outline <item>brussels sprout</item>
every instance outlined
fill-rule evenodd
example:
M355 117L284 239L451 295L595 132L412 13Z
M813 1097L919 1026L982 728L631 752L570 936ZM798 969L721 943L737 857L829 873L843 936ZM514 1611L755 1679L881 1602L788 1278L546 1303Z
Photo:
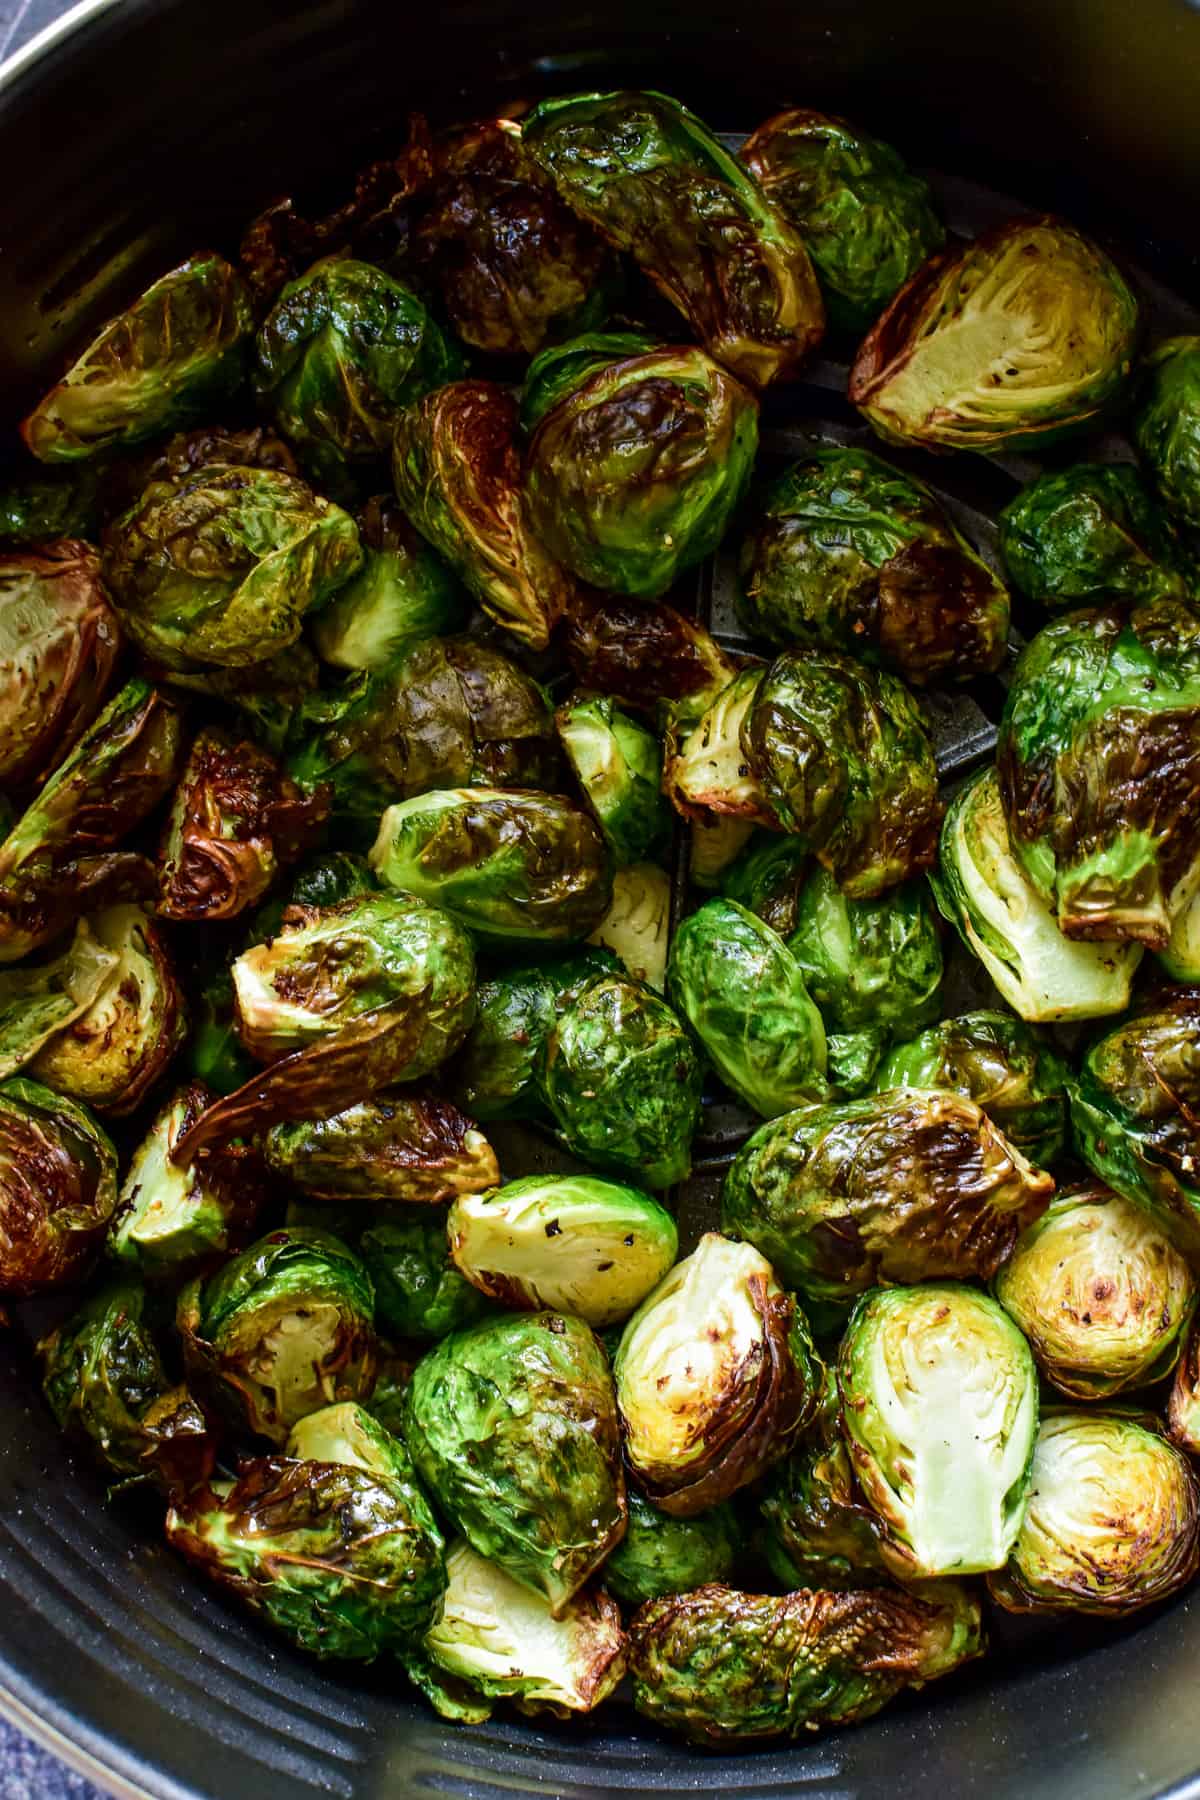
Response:
M993 1282L996 1296L1031 1344L1042 1373L1054 1387L1077 1400L1103 1399L1167 1375L1178 1360L1198 1292L1187 1262L1141 1208L1102 1187L1084 1185L1059 1194L1044 1215L1024 1232Z
M1166 1409L1167 1432L1172 1442L1193 1456L1200 1456L1200 1329L1193 1318L1182 1355L1177 1365Z
M944 1020L892 1050L877 1071L875 1086L878 1091L910 1087L949 1089L974 1101L1009 1142L1039 1168L1051 1169L1064 1155L1068 1132L1067 1068L1062 1059L1021 1021L1001 1012L979 1011Z
M1132 439L1166 508L1186 525L1200 526L1200 337L1180 336L1161 343L1146 360L1144 378L1132 424Z
M758 442L757 404L750 391L697 347L652 348L627 356L614 339L611 357L580 369L537 424L526 458L526 487L534 529L559 561L590 585L628 595L655 597L716 549L748 486ZM568 355L569 347L544 353L550 359ZM529 377L538 380L537 362Z
M214 1446L202 1412L183 1388L172 1388L146 1317L146 1293L135 1281L119 1281L105 1286L38 1345L45 1398L60 1428L85 1443L108 1473L127 1480L149 1479L169 1493L177 1488L186 1489L206 1480L212 1470Z
M661 793L662 757L658 739L637 721L616 707L610 696L581 693L557 709L554 721L571 769L618 865L637 863L663 845L669 830L669 813Z
M629 1467L640 1487L662 1511L684 1519L701 1513L757 1477L786 1451L819 1402L821 1371L802 1312L778 1284L768 1262L753 1248L706 1232L693 1254L677 1264L625 1326L614 1361L614 1375Z
M505 971L479 985L477 1015L461 1051L447 1072L453 1096L479 1120L545 1117L545 1109L537 1086L545 1048L557 1017L595 976L617 970L617 959L603 948L583 948L564 958L546 960L531 967Z
M323 1120L305 1119L273 1125L262 1146L268 1165L305 1192L323 1198L430 1204L494 1187L501 1177L496 1156L483 1134L451 1104L436 1098L395 1095L365 1100Z
M87 543L65 539L0 557L0 780L8 790L17 790L40 779L64 756L97 714L110 682L119 646L119 627L100 580L98 555Z
M110 464L105 472L105 502L108 511L125 511L152 482L176 479L209 465L236 466L271 469L294 477L301 473L295 457L282 439L266 426L258 425L232 429L220 426L208 426L177 433L164 442L150 445L138 455Z
M361 1262L338 1239L318 1231L293 1228L274 1231L230 1260L211 1277L197 1276L179 1292L176 1320L189 1374L235 1426L282 1446L293 1426L308 1414L337 1401L367 1399L374 1382L376 1358L372 1287Z
M782 939L751 912L729 900L714 897L684 921L674 935L667 975L668 996L691 1025L721 1079L762 1117L771 1118L825 1095L826 1041L821 1017L809 994L800 964Z
M18 1077L0 1084L0 1295L19 1297L69 1285L87 1275L95 1259L117 1200L117 1156L113 1145L86 1109L35 1082Z
M562 1617L570 1601L624 1532L626 1512L617 1411L606 1357L590 1329L576 1318L551 1311L492 1318L445 1338L418 1363L408 1394L405 1434L419 1473L447 1516L477 1552L499 1563L517 1582L547 1597L554 1617Z
M837 1381L831 1370L824 1385L820 1414L786 1458L775 1464L765 1479L758 1504L763 1526L754 1543L785 1590L877 1587L887 1579L887 1567L880 1550L881 1522L859 1494L840 1424Z
M483 380L466 380L443 387L401 413L395 433L392 468L399 502L418 530L445 559L491 618L535 649L544 648L572 593L572 582L533 535L516 442L517 402L503 387Z
M43 462L66 462L125 447L215 412L241 383L254 322L248 296L235 271L220 256L194 256L155 281L126 311L104 325L56 386L45 395L20 428L28 448Z
M635 1490L629 1491L629 1517L626 1533L604 1566L603 1577L606 1589L626 1608L633 1609L662 1596L683 1593L706 1584L725 1581L732 1571L741 1547L741 1532L733 1506L724 1502L693 1518L675 1518L652 1505Z
M905 284L863 342L851 370L848 394L877 432L889 442L988 452L1038 447L1089 427L1122 396L1132 369L1139 328L1138 301L1117 267L1094 243L1062 221L1045 217L1010 221L974 240L934 254Z
M740 671L708 701L693 724L682 719L668 730L662 785L673 806L685 819L700 821L710 814L731 815L750 826L756 823L777 830L779 822L751 765L743 737L765 677L761 666Z
M723 877L736 861L753 836L755 829L751 821L743 818L713 813L705 813L701 810L689 818L688 861L688 877L692 884L701 891L711 891L719 887ZM799 844L798 849L807 857L806 848Z
M318 609L362 564L357 528L351 516L296 478L272 469L210 464L189 475L150 484L139 500L105 532L103 569L123 626L141 650L164 667L185 673L199 665L239 668L267 661L299 640L304 613Z
M630 1627L634 1706L644 1717L678 1731L702 1746L720 1746L801 1734L867 1719L906 1687L918 1687L980 1654L984 1644L978 1602L961 1589L924 1598L892 1587L849 1592L805 1591L774 1597L749 1594L713 1584L689 1593L656 1600L636 1614Z
M1038 1434L1028 1511L1006 1567L988 1578L991 1599L1013 1612L1070 1611L1117 1619L1164 1598L1192 1580L1200 1563L1200 1489L1183 1455L1135 1417L1061 1408L1047 1415Z
M895 1573L914 1580L1002 1568L1023 1524L1038 1421L1037 1376L1030 1347L1003 1309L988 1296L962 1285L881 1288L861 1299L853 1314L838 1357L843 1430L857 1479L882 1524L881 1551Z
M843 1305L875 1284L991 1277L1010 1253L1021 1231L1044 1211L1055 1184L1003 1138L975 1103L956 1094L914 1089L803 1109L761 1126L742 1148L726 1175L722 1193L722 1229L757 1245L785 1283L812 1300Z
M612 896L608 910L589 938L589 943L612 951L628 975L661 993L666 979L672 896L670 879L665 870L654 863L638 863L614 870Z
M1140 943L1072 941L1061 934L1051 908L1025 876L1013 850L996 771L986 767L961 788L949 806L941 833L939 869L929 875L939 909L984 967L1003 999L1027 1022L1048 1024L1100 1017L1121 1011L1128 1004L1134 974L1143 954Z
M111 980L120 960L116 953L95 938L88 921L84 919L79 921L69 947L46 964L0 969L0 1079L14 1073L32 1060L41 1047L86 1013Z
M282 754L287 746L294 716L316 691L319 678L319 661L306 644L300 641L259 663L237 668L196 665L195 669L185 671L155 667L155 678L168 687L189 694L197 694L240 716L242 727L256 743L276 757Z
M1147 599L1166 593L1186 599L1188 588L1181 566L1183 551L1170 525L1132 466L1084 464L1038 477L1019 492L998 517L1000 551L1012 580L1025 593L1051 607Z
M448 1254L446 1214L439 1208L436 1216L413 1219L391 1216L371 1222L358 1238L356 1248L375 1286L375 1316L380 1327L404 1340L435 1340L471 1325L494 1311L489 1301L456 1269Z
M519 421L524 436L530 440L546 415L585 384L593 375L617 362L642 356L665 349L662 340L642 330L611 331L597 329L554 344L535 356L526 371L521 391Z
M1200 983L1200 892L1197 893L1172 920L1170 933L1165 946L1155 952L1156 959L1162 969L1171 980L1182 983Z
M691 1164L691 1143L700 1117L701 1069L687 1032L675 1014L649 987L616 973L591 980L561 1012L545 1045L542 1095L570 1151L601 1168L657 1191L686 1178Z
M414 1361L383 1340L380 1339L376 1383L366 1406L372 1417L377 1419L392 1435L403 1438L404 1412L408 1388L415 1365ZM474 1294L467 1283L463 1282L461 1287Z
M691 112L661 93L578 94L542 101L523 122L523 141L571 207L620 250L631 253L658 289L675 305L710 354L756 388L791 376L822 335L825 310L802 236L763 195L755 180Z
M370 854L371 866L387 885L436 903L464 925L485 945L563 943L585 937L605 914L611 897L611 871L606 846L597 828L582 810L560 796L479 786L424 793L388 808L380 821L379 834Z
M792 108L770 117L743 145L739 156L757 177L766 196L801 232L816 272L831 325L855 333L865 331L927 256L944 244L945 233L935 211L927 183L909 170L891 145L857 130L839 118L806 109Z
M957 531L930 491L869 452L836 446L816 449L786 470L767 490L741 549L739 609L748 630L780 648L799 643L845 652L891 669L918 687L996 670L1003 658L1010 620L1010 600L1002 582Z
M792 837L759 831L720 875L720 890L723 895L753 913L785 940L795 928L798 904L810 866L809 854L804 843Z
M486 1193L458 1197L450 1208L446 1230L452 1258L459 1269L484 1295L521 1309L563 1308L599 1331L628 1317L671 1268L677 1254L678 1236L674 1220L659 1203L638 1189L586 1175L527 1177Z
M652 714L661 702L681 702L716 693L734 677L736 665L699 623L668 606L624 600L611 595L579 595L564 623L563 647L577 681L584 687L608 694L627 705Z
M924 883L909 883L873 900L849 900L826 870L817 868L799 893L789 948L823 1021L828 1037L829 1079L851 1094L869 1089L882 1053L891 1039L913 1031L937 1016L943 965L935 911Z
M467 611L466 595L454 575L418 534L390 496L379 496L368 502L357 518L364 563L313 620L312 637L323 660L339 668L354 671L379 671L387 668L413 644L461 627Z
M101 519L103 482L100 471L83 463L49 470L39 464L25 463L20 473L6 470L0 481L0 540L24 545L45 546L58 539L94 539Z

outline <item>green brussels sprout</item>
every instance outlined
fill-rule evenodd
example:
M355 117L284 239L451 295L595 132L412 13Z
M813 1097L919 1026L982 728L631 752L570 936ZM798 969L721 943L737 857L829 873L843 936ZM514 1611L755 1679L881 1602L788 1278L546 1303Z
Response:
M692 821L706 821L711 814L728 815L745 824L747 835L754 823L778 830L779 822L750 763L744 736L765 677L761 666L741 670L707 700L693 723L686 717L669 725L664 758L663 789L679 814ZM738 842L733 855L743 846Z
M119 624L100 580L99 557L92 547L77 540L63 539L0 557L0 782L13 793L42 779L69 750L98 713L111 680L120 642Z
M405 1435L418 1471L443 1511L478 1553L498 1563L519 1583L546 1597L557 1618L625 1531L626 1508L617 1411L607 1360L597 1339L581 1320L553 1312L498 1316L444 1338L416 1366L407 1399Z
M20 428L29 450L44 463L68 462L129 446L217 411L241 383L254 324L249 298L237 274L221 257L211 254L192 257L154 282L127 310L103 326L59 382L45 395Z
M881 1521L881 1551L894 1573L912 1580L1001 1569L1018 1537L1024 1517L1038 1423L1037 1375L1032 1353L1020 1331L994 1299L967 1286L932 1285L877 1289L858 1302L840 1349L838 1369L843 1431L856 1475L866 1499Z
M1200 337L1179 336L1159 344L1144 363L1145 373L1132 424L1132 440L1167 510L1187 526L1200 526Z
M442 388L401 412L394 439L392 469L396 493L407 516L480 603L487 615L534 649L544 649L571 596L573 583L534 535L516 442L517 406L515 398L496 383L467 379Z
M702 1072L688 1033L671 1008L648 987L625 976L616 974L595 977L561 1010L544 1048L543 1098L570 1151L602 1169L656 1191L684 1180L690 1170L692 1140L699 1120Z
M571 208L620 250L631 254L658 289L676 306L711 356L756 388L791 377L822 335L825 308L800 232L766 198L751 175L687 108L660 92L586 93L544 100L522 121L523 142Z
M765 1478L758 1501L762 1527L754 1543L784 1590L863 1588L885 1583L888 1570L880 1549L882 1525L856 1488L851 1459L841 1432L837 1378L828 1370L818 1417L786 1457L774 1465Z
M17 1298L71 1285L90 1273L117 1201L117 1155L113 1145L87 1109L37 1083L20 1077L0 1083L0 1295Z
M663 341L642 330L613 331L597 330L554 343L535 356L525 373L521 393L519 419L521 430L527 439L531 439L544 418L563 400L568 398L593 375L619 361L640 357L664 349Z
M563 623L563 650L580 686L610 695L627 706L652 716L661 705L693 704L719 692L737 673L735 663L701 624L670 606L581 592Z
M851 332L864 332L929 254L941 248L946 237L925 181L910 171L892 145L863 133L837 117L793 107L771 117L741 146L740 157L758 179L767 198L798 228L808 248L832 326Z
M361 565L362 553L353 517L296 478L273 469L216 464L181 477L151 483L134 505L105 530L103 571L123 626L142 652L167 669L185 673L204 665L238 669L267 661L298 642L305 613L318 610Z
M626 1325L612 1365L628 1464L641 1490L663 1511L681 1519L697 1516L756 1478L786 1451L819 1404L822 1371L802 1312L780 1286L768 1262L753 1248L708 1232L691 1255L675 1265Z
M437 1098L393 1095L363 1101L324 1119L301 1119L272 1125L263 1142L263 1153L270 1168L306 1193L332 1200L432 1204L494 1187L501 1178L495 1153L483 1134L454 1106Z
M725 1747L853 1723L869 1718L899 1692L949 1673L981 1653L984 1643L978 1602L964 1590L938 1591L927 1598L895 1588L878 1587L850 1592L802 1591L778 1597L749 1594L711 1584L689 1593L653 1601L633 1617L630 1630L634 1706L647 1720L673 1728L703 1747Z
M938 1015L943 964L936 915L925 883L908 883L872 900L849 900L828 871L818 867L800 891L788 946L828 1032L829 1080L850 1094L870 1089L880 1058L890 1040L918 1029Z
M610 696L581 693L559 707L555 715L556 728L570 767L618 865L638 863L661 847L669 834L669 813L661 791L662 755L659 741L647 728L615 706Z
M1057 1195L1044 1215L1024 1232L993 1282L995 1295L1029 1340L1043 1376L1059 1391L1079 1400L1104 1399L1168 1375L1178 1360L1197 1299L1197 1287L1186 1260L1142 1208L1098 1185L1083 1185Z
M0 1079L15 1073L34 1058L40 1049L87 1012L110 982L119 962L117 954L96 938L87 919L81 919L66 950L45 963L0 969Z
M369 1399L364 1403L371 1416L379 1421L390 1434L403 1438L404 1415L407 1393L415 1363L408 1355L402 1355L392 1344L380 1339L376 1382ZM465 1282L461 1286L469 1288Z
M1082 464L1032 480L998 515L999 547L1010 578L1024 593L1050 607L1150 599L1162 593L1187 598L1188 585L1181 567L1183 551L1170 525L1133 466Z
M451 1257L462 1274L482 1293L503 1304L529 1310L561 1307L599 1331L628 1317L668 1272L678 1252L678 1234L673 1218L657 1201L635 1188L587 1175L534 1176L483 1193L457 1197L451 1206L446 1228Z
M753 913L785 940L794 931L799 900L810 868L810 858L806 846L795 838L759 831L721 874L719 881L721 895Z
M629 1518L625 1535L605 1563L603 1573L605 1587L625 1609L633 1609L656 1599L728 1579L741 1548L741 1532L733 1506L723 1502L692 1518L675 1518L652 1505L635 1490L629 1491Z
M281 756L287 746L293 718L299 707L308 702L318 686L319 662L306 643L298 642L261 662L238 668L197 665L188 671L155 667L156 680L185 695L195 694L240 717L240 729L272 755Z
M656 864L641 862L614 870L611 902L605 915L590 936L589 943L611 951L629 976L661 993L666 981L672 900L671 880L664 868Z
M1007 1141L1038 1168L1051 1169L1063 1157L1068 1137L1067 1066L1055 1052L1019 1020L1001 1012L979 1011L944 1020L890 1051L876 1073L876 1091L906 1088L937 1088L953 1091L973 1100Z
M367 1399L374 1382L377 1350L373 1324L374 1294L362 1262L336 1238L316 1230L278 1229L237 1255L209 1277L195 1276L179 1293L176 1318L189 1375L235 1427L284 1446L292 1427L308 1414L339 1401Z
M257 335L256 390L282 433L319 472L335 474L347 464L375 460L388 452L396 418L403 407L466 372L463 354L443 333L414 291L373 265L340 255L320 260L283 290Z
M386 885L437 903L485 945L568 943L587 936L604 915L611 897L611 869L605 841L586 813L561 796L480 786L425 792L386 809L368 860Z
M1146 1423L1132 1416L1059 1408L1044 1418L1037 1439L1028 1511L1006 1567L987 1578L991 1598L1007 1610L1017 1612L1067 1611L1117 1619L1161 1600L1193 1580L1200 1562L1200 1488L1184 1456Z
M906 283L862 342L850 373L848 396L880 436L892 443L989 452L1037 448L1088 428L1120 399L1131 375L1139 330L1139 302L1117 267L1092 241L1059 219L1020 218L931 256Z
M1172 1442L1191 1456L1200 1456L1200 1328L1194 1319L1187 1334L1183 1351L1176 1367L1166 1409L1167 1433Z
M781 938L753 914L729 899L713 898L682 922L673 938L667 976L668 994L677 1011L688 1020L720 1078L761 1117L772 1118L825 1095L826 1031L808 990L801 965Z
M1188 984L1200 982L1200 891L1172 919L1170 932L1165 946L1154 953L1161 968L1171 981Z
M1053 907L1059 928L1069 938L1142 941L1155 950L1166 946L1173 921L1200 888L1200 618L1183 601L1168 597L1140 604L1128 615L1116 608L1088 610L1053 620L1027 645L1016 666L1000 725L996 762L1013 852L1029 880Z
M1044 1212L1055 1183L1005 1140L977 1105L959 1095L933 1090L906 1090L802 1109L760 1127L741 1149L724 1178L721 1209L722 1229L755 1245L770 1260L781 1280L811 1301L843 1306L876 1284L991 1277L1008 1256L1022 1230Z
M471 1325L494 1311L489 1301L455 1266L449 1257L446 1213L439 1208L435 1216L412 1219L394 1215L371 1221L357 1238L356 1249L375 1287L375 1319L381 1328L404 1340L436 1340Z
M45 1397L60 1429L85 1443L105 1470L122 1480L150 1480L167 1492L203 1483L212 1471L214 1448L203 1414L184 1389L171 1386L146 1316L146 1294L135 1280L112 1282L91 1296L73 1315L38 1344Z
M757 404L751 391L696 346L652 347L629 356L615 339L612 353L571 368L571 383L559 379L553 405L541 415L527 452L526 489L533 526L554 557L588 584L625 595L657 597L716 549L749 484L758 443ZM543 354L556 359L570 354L568 347Z
M479 985L476 1018L459 1053L447 1070L451 1095L475 1117L484 1121L505 1118L543 1118L547 1115L538 1085L544 1051L558 1016L594 977L616 970L616 958L605 949L584 947L561 959L548 959L531 967L506 970Z
M949 806L941 832L939 868L929 874L938 907L982 965L1001 996L1026 1022L1052 1024L1119 1013L1128 1003L1134 974L1143 954L1142 944L1072 940L1060 932L1053 910L1027 878L1014 851L1005 816L998 773L991 767L983 769L959 790Z
M26 464L20 473L6 471L0 482L0 540L23 545L47 545L58 539L94 540L102 517L103 478L99 470L82 463L48 470L40 464Z
M339 669L373 672L388 669L412 644L461 628L467 612L466 594L454 575L408 521L394 500L387 495L372 498L357 516L364 563L312 620L312 637L322 659Z
M740 550L739 610L748 630L781 649L798 643L847 653L890 669L917 687L993 672L1003 660L1010 621L1010 599L1002 582L959 533L929 489L865 450L835 446L815 449L776 479L765 493Z

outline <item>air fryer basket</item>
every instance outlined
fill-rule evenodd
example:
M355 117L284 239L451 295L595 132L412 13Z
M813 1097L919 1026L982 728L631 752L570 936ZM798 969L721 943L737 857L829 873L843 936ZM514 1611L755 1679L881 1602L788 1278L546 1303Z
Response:
M629 82L672 90L735 134L789 100L844 110L897 141L935 180L949 226L968 236L1025 205L1057 209L1100 232L1137 265L1155 333L1200 329L1191 228L1200 210L1200 17L1182 0L975 0L970 9L946 0L840 0L643 6L629 0L579 14L543 0L452 0L436 17L383 0L92 0L0 77L0 366L5 418L12 419L67 349L180 250L231 243L254 206L284 189L337 191L339 178L398 143L410 107L456 119L544 91ZM0 1708L114 1789L194 1800L302 1800L303 1795L587 1798L689 1794L835 1797L986 1794L989 1800L1123 1800L1200 1794L1199 1601L1189 1597L1122 1630L999 1625L1003 1641L987 1662L853 1732L735 1757L711 1757L667 1741L620 1707L571 1728L496 1719L474 1730L443 1726L388 1668L345 1675L310 1664L206 1591L159 1544L154 1509L104 1505L100 1478L66 1457L35 1389L27 1351L41 1320L26 1307L0 1350ZM823 359L765 408L764 455L781 459L814 437L870 441L845 398L845 364ZM991 554L994 512L1037 467L1030 459L894 457L936 488L971 538ZM1004 675L928 704L942 773L952 780L990 752ZM710 1220L723 1168L747 1121L733 1106L709 1107L695 1174L680 1199L685 1243ZM698 575L696 609L725 643L739 643L729 561L721 556ZM495 1133L507 1174L562 1162L530 1133ZM1091 453L1123 455L1115 437Z

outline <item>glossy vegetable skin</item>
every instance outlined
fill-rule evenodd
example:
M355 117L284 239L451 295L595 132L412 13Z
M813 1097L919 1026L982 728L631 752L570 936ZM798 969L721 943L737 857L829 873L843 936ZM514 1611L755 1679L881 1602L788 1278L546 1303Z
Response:
M495 1187L501 1176L495 1154L482 1133L450 1103L432 1097L394 1094L362 1101L324 1119L281 1122L269 1130L262 1145L267 1163L278 1175L317 1198L427 1205Z
M1000 551L1012 580L1021 590L1050 608L1152 598L1163 593L1186 598L1189 587L1183 569L1184 551L1167 518L1133 466L1083 463L1059 472L1042 475L1023 488L1003 510L998 519Z
M629 1490L629 1516L625 1535L606 1561L603 1573L605 1587L626 1610L670 1594L686 1593L711 1583L727 1581L737 1561L742 1535L733 1506L723 1502L692 1518L677 1518L652 1505L635 1489Z
M446 1071L452 1095L475 1117L482 1120L547 1116L539 1085L543 1054L556 1018L596 975L616 972L616 959L604 949L585 947L563 958L548 957L531 966L507 969L478 985L476 1018L462 1048Z
M1133 441L1164 504L1183 524L1194 527L1200 523L1200 337L1182 336L1163 341L1146 360L1132 427Z
M356 515L364 563L312 620L312 637L323 662L351 671L387 670L412 644L461 628L467 608L466 592L444 562L412 526L390 494L372 498Z
M45 775L68 751L99 710L111 681L120 641L119 625L100 579L99 559L92 546L74 539L61 539L0 557L0 779L7 793L16 793Z
M117 1154L110 1140L84 1107L35 1082L16 1077L0 1085L0 1237L4 1253L0 1268L0 1294L18 1298L70 1285L87 1275L94 1263L117 1200Z

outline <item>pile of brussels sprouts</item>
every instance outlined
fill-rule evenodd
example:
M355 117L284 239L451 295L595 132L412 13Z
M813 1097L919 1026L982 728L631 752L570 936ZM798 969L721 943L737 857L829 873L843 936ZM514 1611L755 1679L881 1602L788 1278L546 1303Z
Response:
M946 234L929 189L890 146L811 110L774 116L734 155L686 108L656 92L576 95L409 143L325 217L281 200L250 225L235 261L203 253L163 275L98 333L22 424L0 490L0 1297L63 1296L39 1351L46 1402L113 1485L157 1488L175 1550L315 1656L394 1660L443 1717L479 1723L506 1699L525 1712L588 1713L628 1678L639 1713L721 1747L855 1721L982 1653L988 1610L1118 1620L1179 1590L1200 1561L1200 891L1200 337L1141 348L1136 288L1100 246L1054 217L1020 217L969 243ZM1000 560L968 540L902 451L1037 452L1073 438L1000 514ZM994 678L1008 654L1013 589L1036 629L1009 668L995 763L941 795L922 689ZM804 410L786 389L827 330L863 424L782 463L759 451L759 408ZM687 575L723 546L748 637L720 644L694 615ZM680 1237L674 1193L699 1164L712 1172L730 1116L743 1122L712 1230ZM1119 416L1135 457L1073 462Z

